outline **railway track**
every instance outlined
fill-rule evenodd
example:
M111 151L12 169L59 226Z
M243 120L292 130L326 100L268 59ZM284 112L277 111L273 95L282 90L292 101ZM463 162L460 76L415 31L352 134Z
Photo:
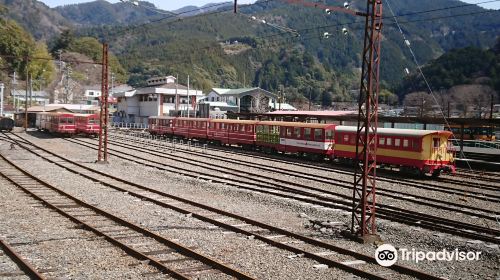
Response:
M248 275L190 249L171 240L165 238L147 229L127 221L97 207L83 201L30 174L2 155L0 155L0 175L17 187L46 206L61 214L80 226L104 238L109 242L125 251L129 255L141 261L146 261L161 272L166 274L176 279L190 279L193 273L203 273L207 274L222 273L240 279L254 279ZM139 250L135 244L139 238L142 243L148 244L147 248L156 248Z
M500 215L500 212L495 212L477 207L443 201L429 197L423 197L393 190L388 190L378 186L377 192L391 198L406 201L450 211L457 212L493 221L497 220L495 215ZM299 174L293 171L287 169L275 167L265 167L251 163L243 163L238 160L226 159L214 156L204 154L203 157L231 164L241 165L247 167L257 168L264 171L277 172L281 174L309 180L315 182L338 186L347 190L351 190L352 186L350 181L338 179L334 181L329 177L315 175ZM126 146L113 142L114 144L125 148L147 153L151 155L169 158L179 161L183 159L188 160L188 158L180 154L176 154L175 156L150 150L143 147L131 147L130 141ZM304 185L278 179L272 179L275 181L300 187ZM254 173L233 169L235 168L224 167L224 171L230 169L234 171L246 174L251 177ZM335 195L335 193L317 189L308 185L309 189L317 190L324 195ZM183 151L183 153L199 155L199 153L187 151ZM159 145L153 148L163 148ZM216 165L216 162L211 162L211 165ZM153 142L147 145L153 145Z
M396 264L388 268L383 268L377 265L374 257L363 254L312 238L304 236L245 217L176 196L119 178L88 167L79 163L61 157L35 144L27 142L18 143L21 147L30 149L25 145L30 145L37 148L36 152L31 149L29 151L60 167L91 180L99 182L104 186L123 192L141 199L178 212L189 215L200 220L231 231L246 235L250 238L259 240L268 244L294 253L296 257L306 257L329 266L341 269L358 276L370 279L393 279L395 273L406 275L421 279L442 279L411 268ZM50 156L39 155L39 151L46 153ZM298 244L293 246L288 244Z
M207 150L223 152L230 154L252 156L252 157L279 163L288 163L292 162L300 165L309 167L313 166L318 169L326 171L333 171L346 174L352 174L353 169L348 167L341 167L340 165L334 166L324 163L318 163L313 161L300 159L287 156L284 160L284 156L271 154L265 155L251 151L238 150L233 148L227 149L229 148L211 146ZM407 186L416 187L427 187L432 188L435 190L444 186L429 182L428 183L425 179L413 180L406 177L402 177L399 172L381 169L377 171L377 178L379 181L392 182L404 182ZM486 184L478 182L471 182L456 180L448 177L446 178L440 178L436 181L446 183L452 183L456 185L471 188L478 188L482 190L489 190L498 191L500 187L498 184L496 185ZM451 188L452 190L461 191L474 192L474 191L457 188ZM149 137L149 134L141 134L146 137ZM490 182L498 183L499 180ZM133 135L142 135L138 133Z
M340 195L335 193L331 193L327 196L313 192L310 186L303 186L303 189L298 189L285 186L265 180L260 181L252 176L251 183L242 179L228 178L224 175L214 175L206 176L190 169L183 168L176 165L169 165L164 163L151 160L151 158L146 158L128 154L122 151L118 152L110 152L110 154L122 159L134 162L150 167L191 177L196 176L199 178L232 186L242 189L253 191L312 204L334 209L340 209L346 211L351 211L351 199L350 195ZM469 238L493 243L500 244L500 239L497 238L500 234L498 230L457 221L416 212L387 205L378 204L377 212L379 217L389 220L402 223ZM85 144L79 143L79 144L92 149L96 149L95 145L89 143ZM217 168L213 171L220 172ZM67 140L77 143L75 140ZM176 156L176 162L180 159ZM189 164L195 164L191 160ZM226 170L224 174L229 174ZM240 173L238 177L242 177Z
M3 253L3 255L0 255L0 263L6 263L6 260L2 260L3 256L8 257L20 270L2 271L0 273L0 278L12 278L19 277L25 275L33 280L45 280L44 276L39 272L26 260L17 252L5 241L0 239L0 249Z

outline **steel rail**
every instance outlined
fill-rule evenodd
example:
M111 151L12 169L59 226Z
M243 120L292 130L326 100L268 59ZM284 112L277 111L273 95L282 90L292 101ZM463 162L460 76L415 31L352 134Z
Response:
M500 235L500 231L493 229L447 219L391 206L379 204L378 214L382 217L391 220L407 224L436 230L452 234L494 243L500 243L500 241L494 237ZM208 177L199 174L189 169L183 168L176 166L169 169L162 163L156 162L149 159L142 158L145 162L138 161L136 155L128 155L135 158L127 158L120 154L114 153L109 153L117 157L144 165L162 170L172 171L181 175L190 176L196 175L200 178L222 183L244 189L266 193L276 196L285 197L292 199L319 205L331 208L336 208L350 211L350 209L342 208L337 204L351 205L344 200L329 198L324 196L283 186L271 187L271 185L277 185L272 182L266 182L262 184L252 183L252 185L267 189L278 191L285 191L300 195L313 197L322 200L318 200L285 195L274 192L236 184L237 183L248 185L249 182L233 179L229 180L222 176L212 174ZM470 232L464 229L480 232L491 232L492 236L488 236ZM333 193L330 194L346 199L350 196ZM75 142L73 142L89 148L95 149L91 143L87 145ZM146 162L153 162L161 166L149 164Z
M201 175L189 169L183 168L176 166L169 169L165 167L164 163L156 162L159 166L148 164L154 160L142 158L145 162L138 161L136 155L128 155L133 157L133 159L124 157L120 154L110 153L117 157L144 165L162 170L172 171L178 174L188 176L198 175L199 178L210 180L244 189L296 200L319 205L331 208L335 208L350 211L350 209L340 205L350 205L350 203L340 199L328 198L320 195L283 186L271 187L274 183L270 182L263 184L252 183L252 186L257 186L261 188L275 190L273 191L268 191L249 186L247 182L234 179L229 180L222 176L213 174L209 177ZM381 206L385 207L378 210L381 217L402 223L431 229L451 234L494 243L500 243L500 239L494 238L499 235L500 231L470 224L460 222L407 210L391 206ZM101 172L94 170L73 161L73 164L103 175L109 176ZM34 144L31 144L61 159L68 160ZM274 191L283 191L300 195L299 197L291 195L277 193ZM491 232L493 236L482 235L478 233L470 232L470 230L477 232ZM341 197L348 200L350 196L332 193L334 195ZM93 145L89 146L75 142L76 143L94 149ZM314 199L307 198L307 196L316 198Z
M272 155L263 156L261 153L256 153L249 151L235 151L235 149L231 149L214 147L210 147L209 150L224 152L232 154L247 155L265 160L266 160L284 163L288 163L293 162L305 167L310 167L311 163L315 168L326 171L331 171L333 170L345 174L352 174L352 169L340 167L324 166L324 163L319 163L311 161L304 161L306 160L288 158L285 160L278 156ZM403 178L395 172L392 172L388 170L380 169L378 172L377 180L380 181L401 183L394 180L403 180L406 185L419 188L433 187L435 191L443 187L439 185L427 182L425 183L418 181L414 181L407 178ZM454 182L455 183L467 187L479 188L476 183L471 183L460 181ZM498 187L480 183L480 187L492 190L498 190ZM456 190L470 192L472 191L454 188ZM383 172L383 174L379 173Z
M178 205L172 205L160 200L154 199L145 195L121 188L107 182L99 180L92 176L71 169L55 161L45 158L48 161L91 180L102 183L101 184L122 192L127 191L129 195L154 203L160 206L174 210L184 214L190 214L194 217L206 222L249 236L253 236L255 238L279 248L293 252L297 254L302 254L307 257L322 263L345 270L356 275L370 279L386 279L380 276L359 270L348 265L334 261L324 257L271 239L266 237L214 219L179 207ZM173 195L134 183L128 181L93 169L67 159L61 157L49 151L44 151L48 153L87 170L137 188L143 190L191 205L206 210L243 221L246 223L266 229L270 231L283 234L319 247L337 252L342 254L349 255L361 260L376 264L376 261L374 257L348 250L337 246L304 236L238 215ZM395 264L389 268L400 273L416 277L422 279L443 279L405 266ZM44 150L42 147L37 148ZM37 146L35 143L31 145Z
M3 251L9 256L12 261L18 265L18 266L30 279L35 280L43 280L45 279L35 268L16 252L13 248L8 245L8 243L1 239L0 240L0 246Z
M498 212L471 206L450 202L444 202L441 200L429 197L408 193L388 189L378 186L378 192L384 194L385 196L400 200L404 200L427 206L459 212L470 215L478 216L486 219L495 220L493 217L462 210L465 209L469 209L475 211L494 213L500 215L500 211ZM334 181L329 177L318 175L311 176L304 173L295 172L284 168L276 167L271 168L247 162L238 161L228 158L222 158L203 154L203 157L244 166L256 168L267 171L272 172L278 171L283 174L327 184L333 184L340 187L348 189L352 189L351 185L344 185L337 183L340 182L348 184L351 182L339 179ZM145 147L141 147L135 148L129 145L126 145L111 141L117 146L142 152L166 158L172 158L172 156L158 153L156 150L152 150ZM195 152L185 151L185 153L193 155L200 156L200 154ZM446 206L442 206L436 205L426 201L431 201L437 203L446 204ZM187 157L180 155L176 155L175 160L182 158L188 159ZM485 199L482 197L468 194L469 197L473 197L477 199ZM403 197L408 196L421 199L421 201ZM250 175L254 175L250 172L247 172L243 170L241 172ZM493 202L500 202L500 196L498 196L498 200ZM453 206L459 209L454 209L447 206ZM288 184L288 181L278 180ZM160 148L161 148L161 145L155 145ZM227 167L223 167L226 171ZM459 194L463 196L463 192ZM486 201L491 202L491 200L487 200Z
M33 180L82 206L91 210L119 224L132 229L159 242L166 246L174 249L184 255L202 262L227 274L237 278L250 280L255 279L206 256L200 254L186 247L165 238L159 235L107 212L97 207L87 203L53 186L45 181L34 176L18 166L4 156L0 154L0 158L12 166L19 171L25 176ZM171 276L177 279L190 279L189 277L173 269L166 266L159 260L143 253L125 244L105 233L93 227L87 223L66 212L59 207L49 202L20 184L0 170L0 175L33 197L42 202L50 208L56 211L76 223L100 236L104 236L106 240L119 247L132 256L140 260L148 260L151 265Z

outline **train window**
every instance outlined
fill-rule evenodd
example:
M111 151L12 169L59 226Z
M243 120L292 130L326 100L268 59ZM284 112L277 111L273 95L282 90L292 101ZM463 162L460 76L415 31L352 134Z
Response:
M421 142L418 140L416 139L412 141L413 143L413 150L418 151L420 150Z
M327 140L332 140L333 138L333 130L327 130L325 131L326 137Z
M68 118L67 121L68 124L73 124L74 123L74 119L72 118Z
M301 138L301 128L296 128L298 127L294 128L294 134L297 139L300 138Z
M291 136L292 138L292 128L291 127L287 127L286 130L286 136L290 138Z
M311 140L311 128L304 128L304 139L307 140Z
M64 124L68 123L67 122L67 119L65 118L59 118L59 123Z
M403 147L406 148L409 146L409 140L407 139L403 139Z
M240 132L245 132L245 125L241 125L240 128Z
M392 146L392 138L387 138L386 141L386 145L388 146Z
M433 148L439 148L440 146L440 139L438 138L433 138Z
M237 124L233 124L233 131L237 132L239 129L239 125Z
M226 128L226 124L225 123L221 123L220 125L220 129L223 130L227 129Z
M263 131L263 126L262 125L258 125L257 128L257 133L262 133Z
M323 130L321 129L315 129L314 132L314 140L318 141L322 141L323 139Z
M345 143L349 143L349 135L345 134L343 136L343 142Z
M280 127L278 126L271 126L270 129L270 133L275 134L279 134L280 132Z
M401 140L398 138L396 138L394 142L394 144L396 147L400 147L401 143L400 144Z
M378 144L381 145L385 145L385 137L379 137L379 141Z
M248 128L248 132L253 132L254 130L254 126L253 125L249 125Z

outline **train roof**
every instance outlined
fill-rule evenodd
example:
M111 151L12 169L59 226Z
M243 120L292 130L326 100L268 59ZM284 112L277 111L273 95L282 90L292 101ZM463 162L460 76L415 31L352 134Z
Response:
M257 123L260 125L271 125L288 127L292 127L313 128L319 128L323 129L328 128L333 128L338 125L330 123L324 124L326 123L311 123L295 122L291 122L271 121L261 121Z
M405 129L383 128L378 128L377 130L377 134L380 135L386 135L409 136L413 136L420 137L433 134L438 134L451 135L452 133L448 131L425 130ZM353 126L340 126L340 125L336 127L336 131L339 132L355 132L357 131L357 127Z
M210 122L219 123L229 123L246 124L256 124L260 121L252 120L246 120L228 119L211 119Z

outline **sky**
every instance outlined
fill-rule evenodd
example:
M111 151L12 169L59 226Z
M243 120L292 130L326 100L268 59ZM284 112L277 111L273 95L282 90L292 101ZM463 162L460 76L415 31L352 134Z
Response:
M178 9L182 7L190 5L201 6L208 3L227 2L228 0L223 1L215 0L185 0L181 1L163 0L146 0L149 2L153 3L158 7L165 10L173 10ZM88 0L39 0L51 7L62 5L78 3L87 2L92 2ZM490 9L500 9L500 1L496 2L481 4L480 6ZM476 3L485 2L489 0L463 0L463 2L470 3ZM238 0L238 3L240 4L250 3L256 1L248 0ZM118 0L107 0L113 3L119 2Z

